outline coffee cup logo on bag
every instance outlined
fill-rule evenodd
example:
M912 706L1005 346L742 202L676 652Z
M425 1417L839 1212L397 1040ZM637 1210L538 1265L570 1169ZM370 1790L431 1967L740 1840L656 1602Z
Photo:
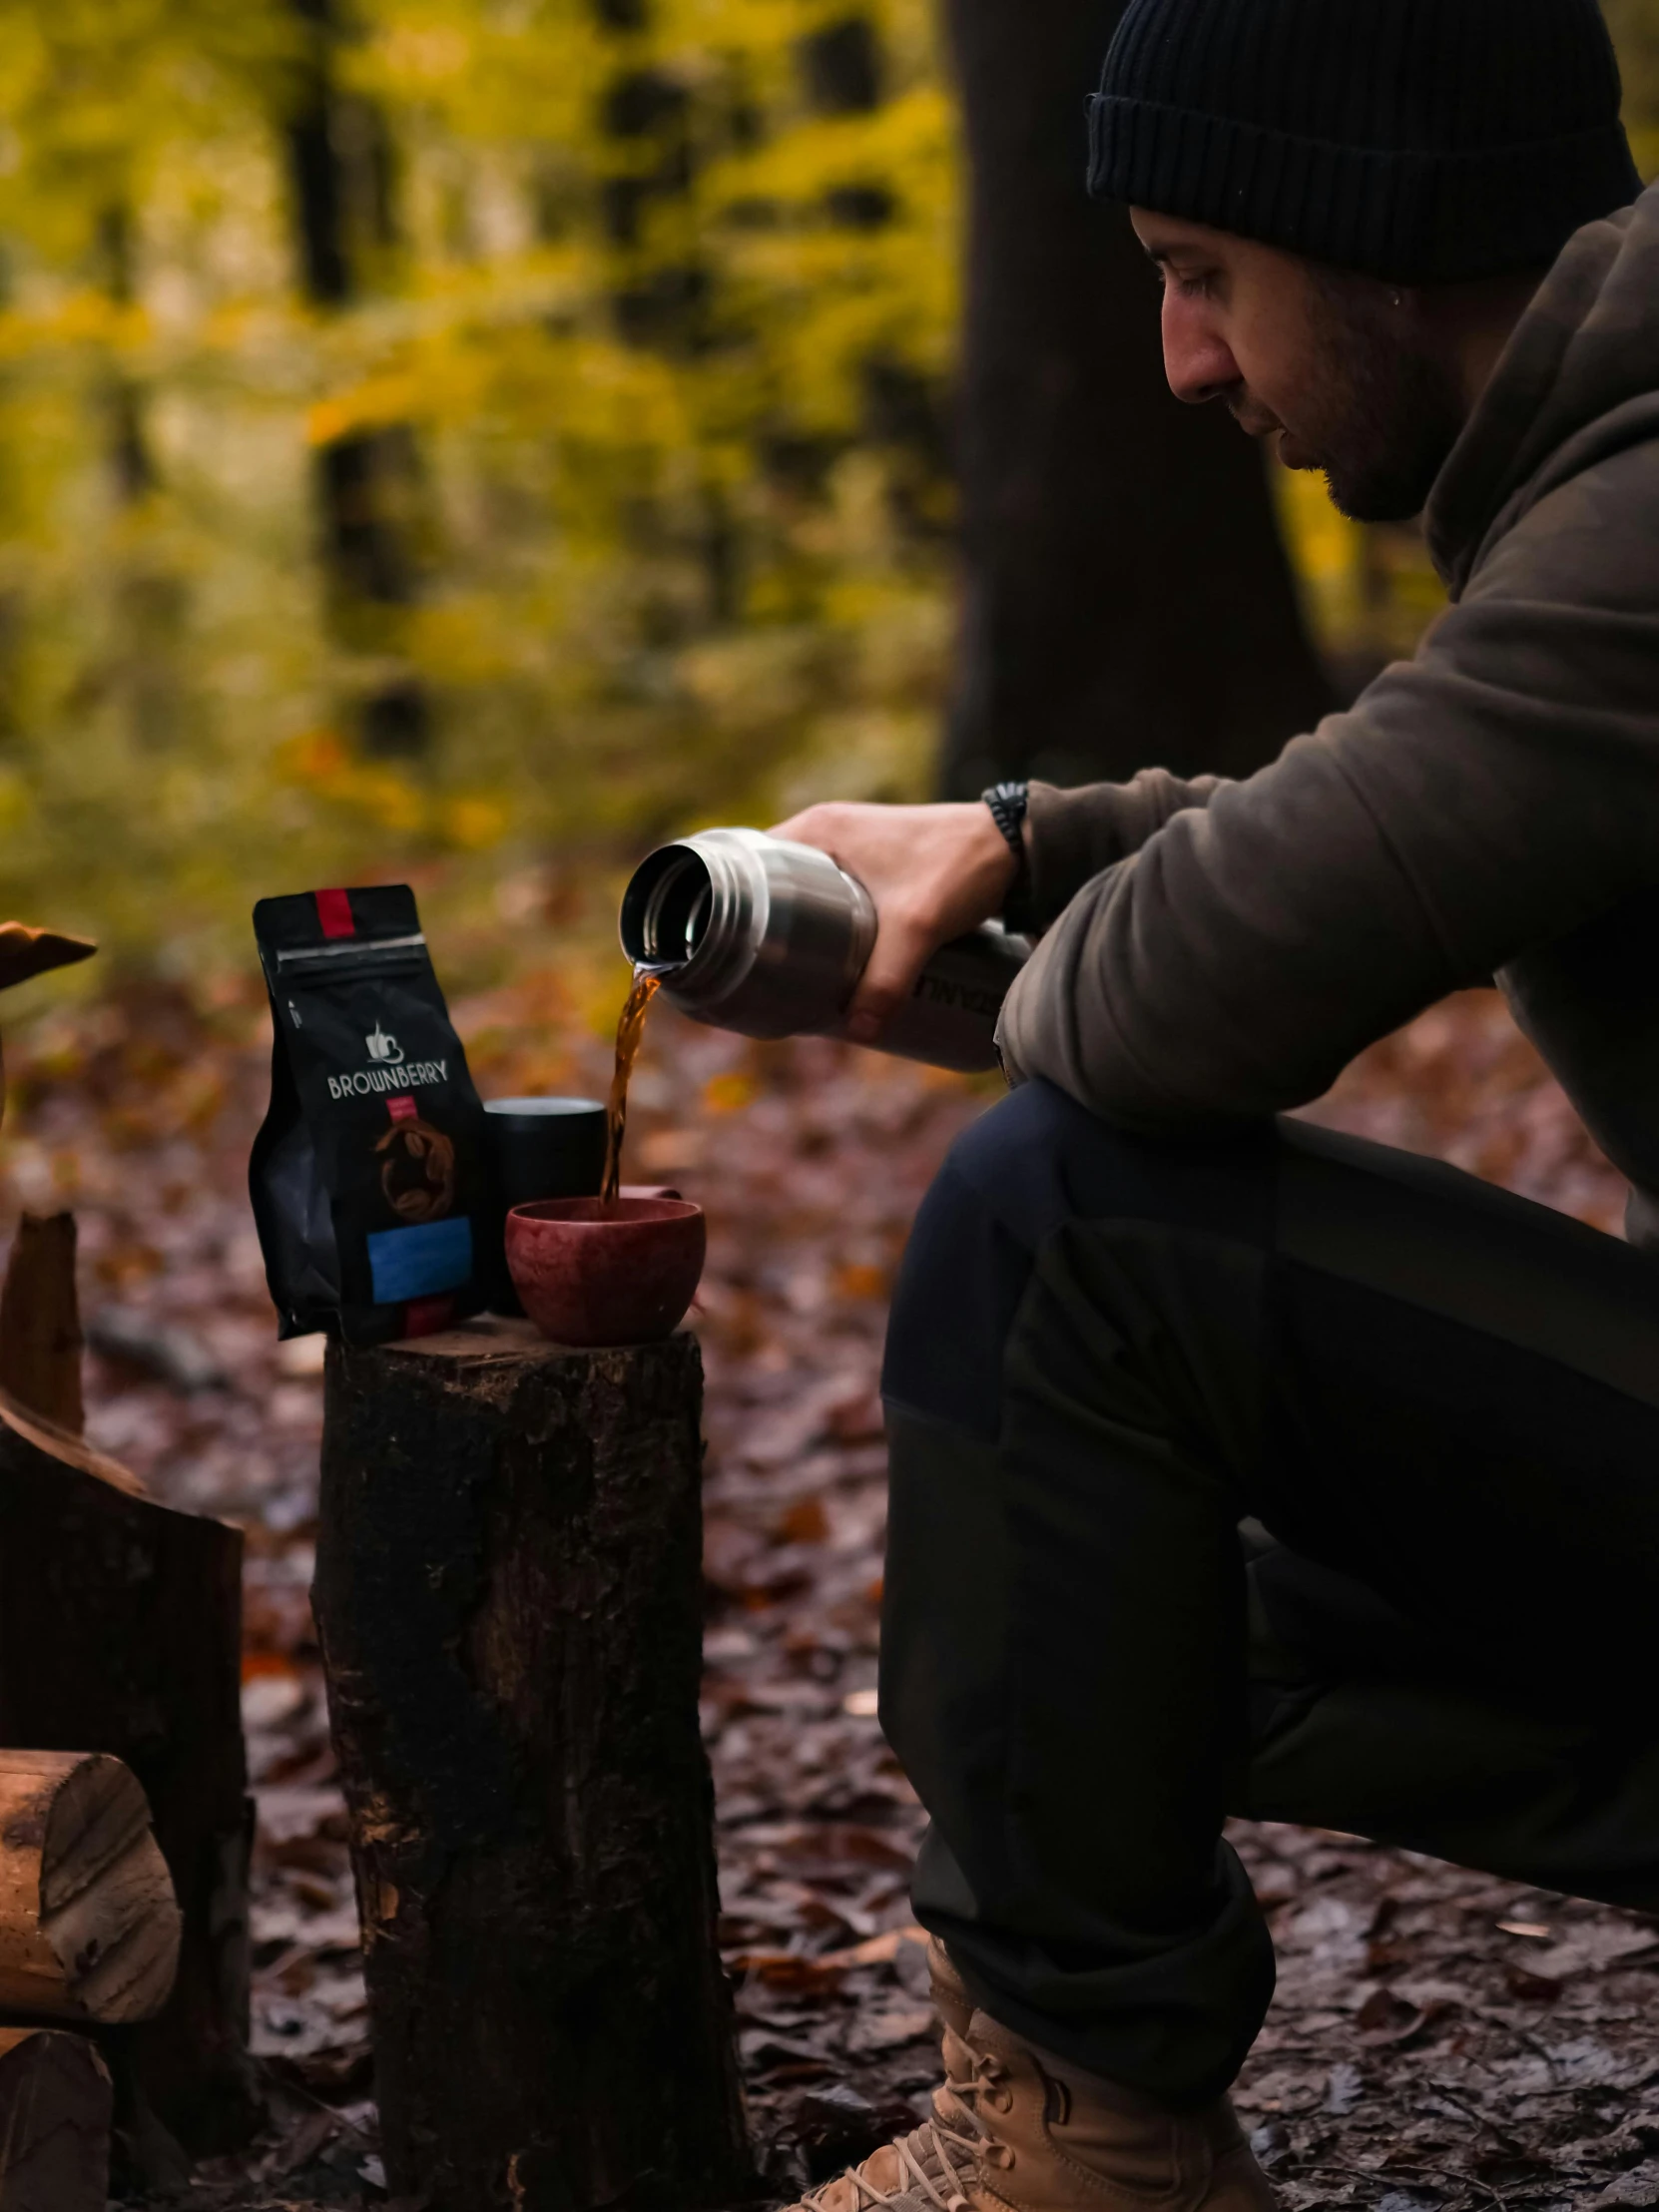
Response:
M273 1101L250 1164L254 1206L282 1337L329 1329L360 1345L427 1333L484 1305L491 1251L484 1115L433 971L410 889L400 885L314 892L262 900L255 910L256 930L274 1013Z

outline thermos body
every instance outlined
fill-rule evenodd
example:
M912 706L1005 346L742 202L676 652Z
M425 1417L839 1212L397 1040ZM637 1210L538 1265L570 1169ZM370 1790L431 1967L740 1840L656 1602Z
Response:
M661 975L663 995L695 1020L757 1038L839 1033L844 1012L876 938L875 908L865 888L822 851L747 829L716 829L660 848L644 860L625 890L621 914L622 949L636 966ZM1030 951L1025 941L990 923L938 949L880 1040L880 1049L941 1067L980 1072L995 1066L994 1032L1004 996Z

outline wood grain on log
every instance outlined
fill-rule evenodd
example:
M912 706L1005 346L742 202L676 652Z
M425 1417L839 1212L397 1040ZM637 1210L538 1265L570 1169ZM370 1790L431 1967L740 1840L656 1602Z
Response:
M751 2169L735 2068L729 1995L717 1952L711 1784L697 1724L701 1636L700 1363L693 1339L588 1354L547 1346L523 1324L490 1323L396 1348L330 1351L314 1607L324 1651L334 1736L350 1811L386 2167L393 2193L423 2194L435 2212L690 2211L744 2195Z
M0 1755L0 2011L121 2024L152 2017L172 1990L179 1954L180 1916L165 1861L153 1837L149 1805L129 1768L106 1755L2 1751Z
M183 1914L178 1973L172 1995L153 2019L114 2030L107 2043L122 2097L139 2096L187 2148L202 2153L245 2139L256 2112L246 2048L248 2017L247 1863L251 1827L240 1711L241 1535L219 1522L173 1510L141 1495L131 1476L88 1446L0 1398L0 1743L22 1750L76 1749L110 1754L130 1767L149 1801L154 1830Z
M14 1238L0 1295L0 1387L25 1406L69 1432L79 1435L84 1425L82 1382L83 1338L80 1325L76 1280L76 1225L70 1212L41 1217L24 1212Z
M83 2037L51 2028L0 2029L0 2204L6 2212L105 2212L109 2194L110 2137L113 2101L111 2076L95 2046Z

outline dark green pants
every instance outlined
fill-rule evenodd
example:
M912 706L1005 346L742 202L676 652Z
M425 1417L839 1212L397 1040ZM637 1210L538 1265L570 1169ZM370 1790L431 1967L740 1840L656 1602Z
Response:
M882 1666L882 1722L932 1820L916 1873L915 1906L992 2015L1079 2064L1182 2104L1215 2096L1237 2072L1272 1995L1272 1949L1242 1869L1219 1835L1227 1812L1354 1831L1551 1888L1659 1911L1659 1266L1609 1238L1438 1165L1290 1122L1207 1143L1159 1144L1118 1134L1047 1086L1033 1083L990 1112L959 1142L919 1215L895 1299L884 1380L893 1470Z

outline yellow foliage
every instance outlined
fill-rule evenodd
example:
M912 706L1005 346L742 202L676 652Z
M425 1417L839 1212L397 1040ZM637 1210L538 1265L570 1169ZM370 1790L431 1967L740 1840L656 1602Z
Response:
M481 950L502 933L497 886L539 878L565 852L602 909L626 857L670 828L722 818L768 819L810 795L924 793L954 620L946 425L959 305L961 157L932 0L654 0L640 29L608 28L593 0L360 0L327 62L354 284L339 302L303 297L291 132L315 92L316 44L293 0L0 0L0 902L141 950L165 926L191 954L246 953L247 907L257 893L409 870ZM1301 481L1283 486L1287 526L1322 634L1362 657L1406 649L1434 599L1422 552L1407 535L1356 531ZM1655 0L1611 0L1640 120L1659 114ZM865 23L875 98L827 99L811 41ZM318 491L326 469L378 440L394 461L380 492L348 492L325 522ZM373 740L363 703L399 684L420 693L425 742ZM396 535L398 575L376 593L361 586L350 536L372 522Z
M704 1086L702 1096L705 1109L713 1114L724 1114L742 1110L752 1102L757 1093L758 1085L753 1072L742 1069L732 1069L711 1077Z
M500 842L508 827L508 812L504 804L492 797L456 797L443 811L442 828L448 841L464 851L486 851Z

